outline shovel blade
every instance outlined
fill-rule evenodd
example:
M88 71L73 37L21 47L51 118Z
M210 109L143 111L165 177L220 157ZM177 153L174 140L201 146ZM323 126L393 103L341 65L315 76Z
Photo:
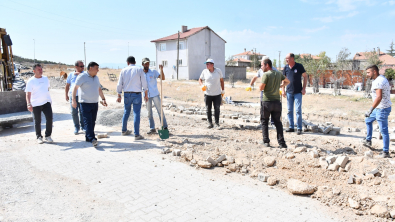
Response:
M169 133L168 129L163 129L162 127L162 130L158 130L158 133L161 139L168 139L169 137Z

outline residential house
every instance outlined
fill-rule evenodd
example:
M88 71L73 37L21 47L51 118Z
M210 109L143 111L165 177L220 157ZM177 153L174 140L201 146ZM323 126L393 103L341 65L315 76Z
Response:
M253 61L241 58L235 58L232 60L236 63L233 64L236 66L246 67L250 67L251 66L251 62Z
M392 56L380 51L376 52L379 54L379 59L383 62L379 71L380 74L384 74L386 69L390 68L395 69L395 58L393 57ZM354 55L353 60L353 70L362 70L366 68L367 67L368 59L366 53L367 52L358 52Z
M233 59L238 59L251 60L250 56L251 57L253 55L257 55L258 60L261 60L263 56L265 56L264 54L256 53L252 51L246 51L246 48L244 48L244 52L237 54L232 56Z
M188 29L187 26L182 26L181 31L179 34L179 58L178 62L179 68L178 75L178 79L185 79L190 80L199 78L201 73L206 67L204 63L209 58L215 59L215 67L220 69L224 74L225 70L225 45L226 41L223 39L210 28L208 26ZM164 67L164 72L167 79L177 79L177 52L178 32L172 35L151 41L151 42L155 43L156 51L157 70L161 63Z

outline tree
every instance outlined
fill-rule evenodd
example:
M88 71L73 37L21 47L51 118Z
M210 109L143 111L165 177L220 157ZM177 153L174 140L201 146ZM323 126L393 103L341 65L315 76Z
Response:
M235 66L236 64L236 62L234 61L232 56L229 56L227 60L225 62L226 66Z
M343 83L345 79L344 77L346 70L351 70L352 62L350 58L351 53L348 48L343 48L336 57L335 67L334 72L330 80L334 85L334 95L341 95L341 90Z
M259 68L261 63L259 59L259 57L260 56L256 55L252 54L254 55L250 55L251 65L252 69L253 67L258 68Z
M273 59L272 64L273 67L277 68L277 60L275 59Z
M395 79L395 69L394 69L389 68L385 70L385 77L390 81L394 79Z
M387 54L391 55L391 56L395 57L395 50L393 40L390 45L390 49L388 51L387 49Z
M305 56L302 58L298 57L300 58L300 62L304 67L306 71L307 75L312 77L313 87L313 92L318 94L319 90L319 83L321 76L325 74L327 70L331 60L327 55L326 57L326 52L324 51L319 54L319 59L313 59L312 55Z

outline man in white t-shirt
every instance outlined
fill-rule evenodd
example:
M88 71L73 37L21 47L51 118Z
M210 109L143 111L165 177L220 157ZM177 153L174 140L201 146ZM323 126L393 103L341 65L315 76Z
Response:
M363 141L364 145L369 147L373 144L371 142L373 129L372 124L376 119L381 133L383 138L383 152L380 153L379 157L384 158L390 158L389 149L389 144L388 121L388 116L390 115L392 103L390 97L390 91L391 87L388 81L384 76L379 74L379 68L375 65L371 65L366 70L368 78L373 79L371 90L371 94L373 102L372 107L366 112L365 117L366 117L365 121L367 128L367 137Z
M30 112L33 112L33 116L35 124L35 128L37 140L39 144L43 144L43 138L41 132L41 112L43 112L46 118L46 122L45 141L51 143L54 141L51 139L53 119L53 114L51 105L52 101L49 93L49 89L50 85L47 77L42 75L43 72L41 64L35 64L33 67L34 76L29 79L26 85L26 90L25 88L26 95L27 107Z
M218 130L220 128L219 124L220 108L222 98L225 93L224 88L224 84L223 75L220 69L214 67L214 59L208 59L205 63L207 68L203 70L199 79L199 83L202 87L205 94L205 101L207 112L207 120L209 124L207 128L213 128L212 117L212 106L214 103L215 117L215 126ZM203 80L206 82L203 84Z

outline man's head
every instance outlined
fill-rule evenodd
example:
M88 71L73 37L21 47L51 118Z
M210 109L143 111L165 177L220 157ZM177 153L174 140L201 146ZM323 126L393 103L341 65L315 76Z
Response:
M42 65L40 64L35 64L33 67L33 71L36 77L41 77L43 72L42 67Z
M263 71L266 72L270 70L272 70L272 61L269 59L264 59L261 64Z
M81 60L77 60L75 63L75 67L76 71L80 73L84 71L84 64Z
M142 61L142 66L144 67L144 71L147 72L149 69L150 62L149 58L143 58Z
M129 56L126 61L127 61L128 66L129 65L132 64L136 64L135 58L133 56Z
M214 60L209 58L209 59L206 60L205 65L206 63L206 68L210 70L208 71L211 71L211 73L214 69Z
M287 53L286 60L287 64L292 65L295 63L295 58L294 60L295 57L293 53L289 53L288 55Z
M95 62L91 62L89 63L87 68L90 75L92 76L96 76L99 71L99 64Z
M368 66L366 69L367 77L371 79L376 79L379 74L379 70L377 66L378 65L370 65L372 66Z

